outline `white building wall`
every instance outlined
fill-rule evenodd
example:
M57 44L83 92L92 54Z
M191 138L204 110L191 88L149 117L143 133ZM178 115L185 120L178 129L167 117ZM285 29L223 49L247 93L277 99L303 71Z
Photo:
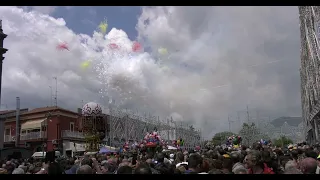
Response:
M73 152L81 152L85 151L85 143L82 143L70 141L64 140L63 143L63 153L64 157L66 155L66 151L70 151L71 149L73 155Z

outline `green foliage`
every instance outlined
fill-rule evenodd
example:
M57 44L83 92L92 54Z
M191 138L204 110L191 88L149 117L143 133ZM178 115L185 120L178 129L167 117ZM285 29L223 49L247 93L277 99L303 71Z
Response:
M250 123L243 123L242 129L240 130L239 134L242 138L242 143L246 145L251 145L255 142L260 141L260 139L268 140L270 138L265 134L261 133L261 132L258 128L254 123L248 124Z
M293 144L293 141L285 136L281 136L279 139L275 139L273 142L274 145L278 147L285 147L289 145L289 144Z
M227 138L233 135L237 135L231 132L225 131L226 132L222 132L216 133L212 139L212 144L216 145L220 145L225 143Z

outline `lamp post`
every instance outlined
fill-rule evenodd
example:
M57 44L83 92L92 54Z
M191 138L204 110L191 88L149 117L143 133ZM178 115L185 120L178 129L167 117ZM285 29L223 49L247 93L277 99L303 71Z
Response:
M3 33L2 24L2 20L0 20L0 55L1 53L0 61L1 59L0 66L0 104L1 102L1 98L2 82L2 66L4 58L3 55L9 50L4 48L3 47L3 43L4 39L8 36L7 35Z
M7 35L3 33L2 24L2 20L0 20L0 56L1 54L0 58L0 62L1 60L0 65L0 105L1 103L1 98L2 82L2 66L4 58L3 55L4 54L9 50L4 48L3 47L3 43L4 39L8 36ZM4 134L4 120L2 119L0 119L0 134ZM0 136L0 149L4 148L3 147L4 140L4 136Z

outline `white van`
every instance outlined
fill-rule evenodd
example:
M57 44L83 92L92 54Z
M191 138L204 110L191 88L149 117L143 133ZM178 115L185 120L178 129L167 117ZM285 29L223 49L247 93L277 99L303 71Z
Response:
M42 159L43 158L44 159L46 155L46 152L36 152L31 156L34 158L38 159ZM58 158L61 156L60 152L59 151L55 151L55 157Z

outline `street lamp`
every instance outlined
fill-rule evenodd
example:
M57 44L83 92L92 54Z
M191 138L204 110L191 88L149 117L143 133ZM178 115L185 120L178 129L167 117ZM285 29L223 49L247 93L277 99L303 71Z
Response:
M3 33L2 24L2 20L0 20L0 55L1 53L0 61L1 59L0 66L0 104L1 102L2 82L2 66L4 58L3 56L8 50L9 49L5 49L3 46L3 42L4 40L7 36L7 35Z
M2 24L2 20L0 20L0 55L1 53L0 60L1 60L0 65L0 105L1 103L1 98L2 82L2 66L4 58L3 55L4 54L9 50L4 48L3 47L3 43L4 39L8 36L7 35L3 33ZM1 121L3 122L0 122L0 134L4 134L4 121L5 120L1 119L0 120ZM4 136L0 136L0 149L2 149L3 148Z

